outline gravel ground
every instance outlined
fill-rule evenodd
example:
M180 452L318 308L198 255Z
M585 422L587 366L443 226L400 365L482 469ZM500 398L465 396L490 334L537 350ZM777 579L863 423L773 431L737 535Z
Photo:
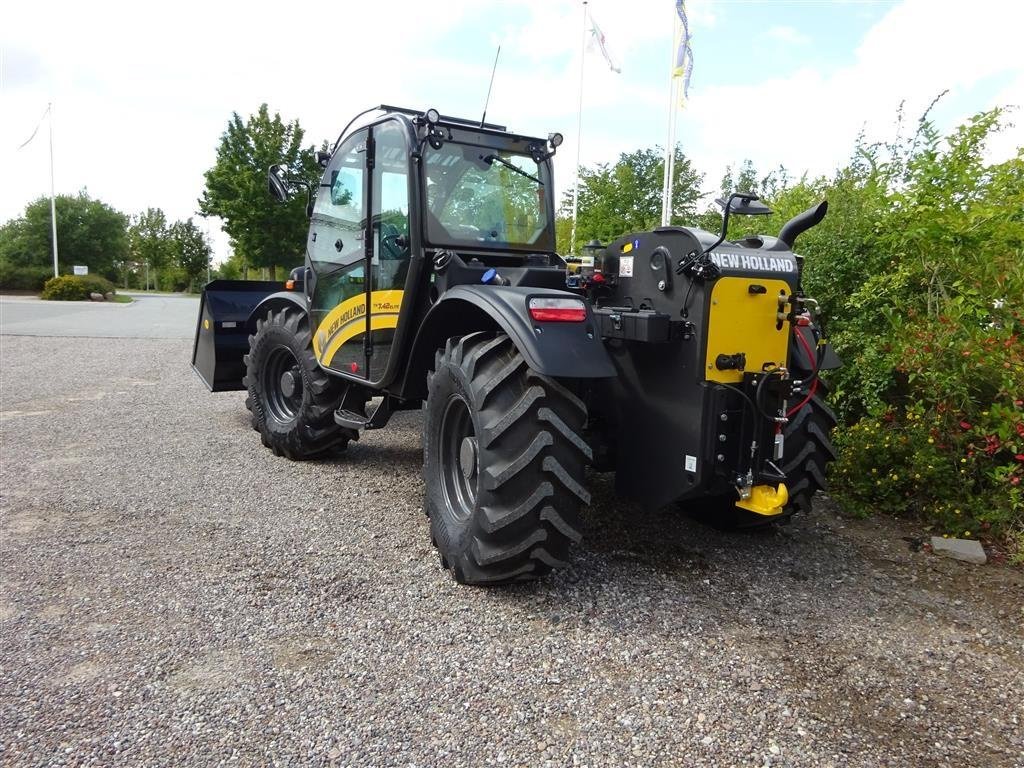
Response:
M819 512L773 534L725 535L670 513L643 517L615 501L608 478L591 477L595 500L571 570L540 583L492 590L458 587L439 568L423 517L418 414L403 414L335 459L302 464L272 457L248 426L241 393L209 395L186 366L191 344L184 340L42 339L0 336L2 592L0 596L0 764L11 765L653 766L657 765L1024 766L1024 573L996 566L975 567L912 551L901 537L912 532L891 521L844 521L823 500Z

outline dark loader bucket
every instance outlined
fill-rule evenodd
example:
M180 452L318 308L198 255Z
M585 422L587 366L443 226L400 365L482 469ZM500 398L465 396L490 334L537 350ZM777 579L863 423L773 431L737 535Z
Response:
M210 390L214 392L246 389L242 382L246 372L243 360L248 351L249 319L253 310L264 298L282 289L282 282L272 281L214 280L204 288L201 299L192 359L192 366Z

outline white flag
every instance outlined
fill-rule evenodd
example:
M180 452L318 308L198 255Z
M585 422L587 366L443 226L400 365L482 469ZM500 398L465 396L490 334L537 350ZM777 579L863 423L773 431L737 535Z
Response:
M688 100L688 92L693 66L693 54L691 46L691 38L685 6L685 0L676 0L676 11L681 23L677 29L675 42L677 50L675 64L672 75L674 79L681 79L680 100L680 107Z
M50 107L49 104L46 110L41 117L37 125L30 136L17 148L19 150L28 144L34 139L43 120L46 118L50 111Z
M610 69L614 72L621 73L621 69L616 65L607 47L606 39L604 34L591 15L591 38L588 45L588 49L592 50L596 47L604 58Z

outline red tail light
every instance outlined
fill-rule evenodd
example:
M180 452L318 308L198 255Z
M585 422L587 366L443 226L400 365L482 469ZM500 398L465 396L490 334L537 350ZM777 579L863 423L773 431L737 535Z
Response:
M583 322L587 316L585 304L580 299L568 298L531 298L528 303L529 312L532 319L536 322Z

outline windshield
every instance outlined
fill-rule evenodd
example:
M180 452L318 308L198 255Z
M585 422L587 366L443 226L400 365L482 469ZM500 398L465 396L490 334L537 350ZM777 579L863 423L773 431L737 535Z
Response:
M427 236L432 244L511 247L547 251L554 251L553 232L548 212L550 181L547 163L538 164L531 156L494 148L448 141L440 149L426 148L426 164Z

